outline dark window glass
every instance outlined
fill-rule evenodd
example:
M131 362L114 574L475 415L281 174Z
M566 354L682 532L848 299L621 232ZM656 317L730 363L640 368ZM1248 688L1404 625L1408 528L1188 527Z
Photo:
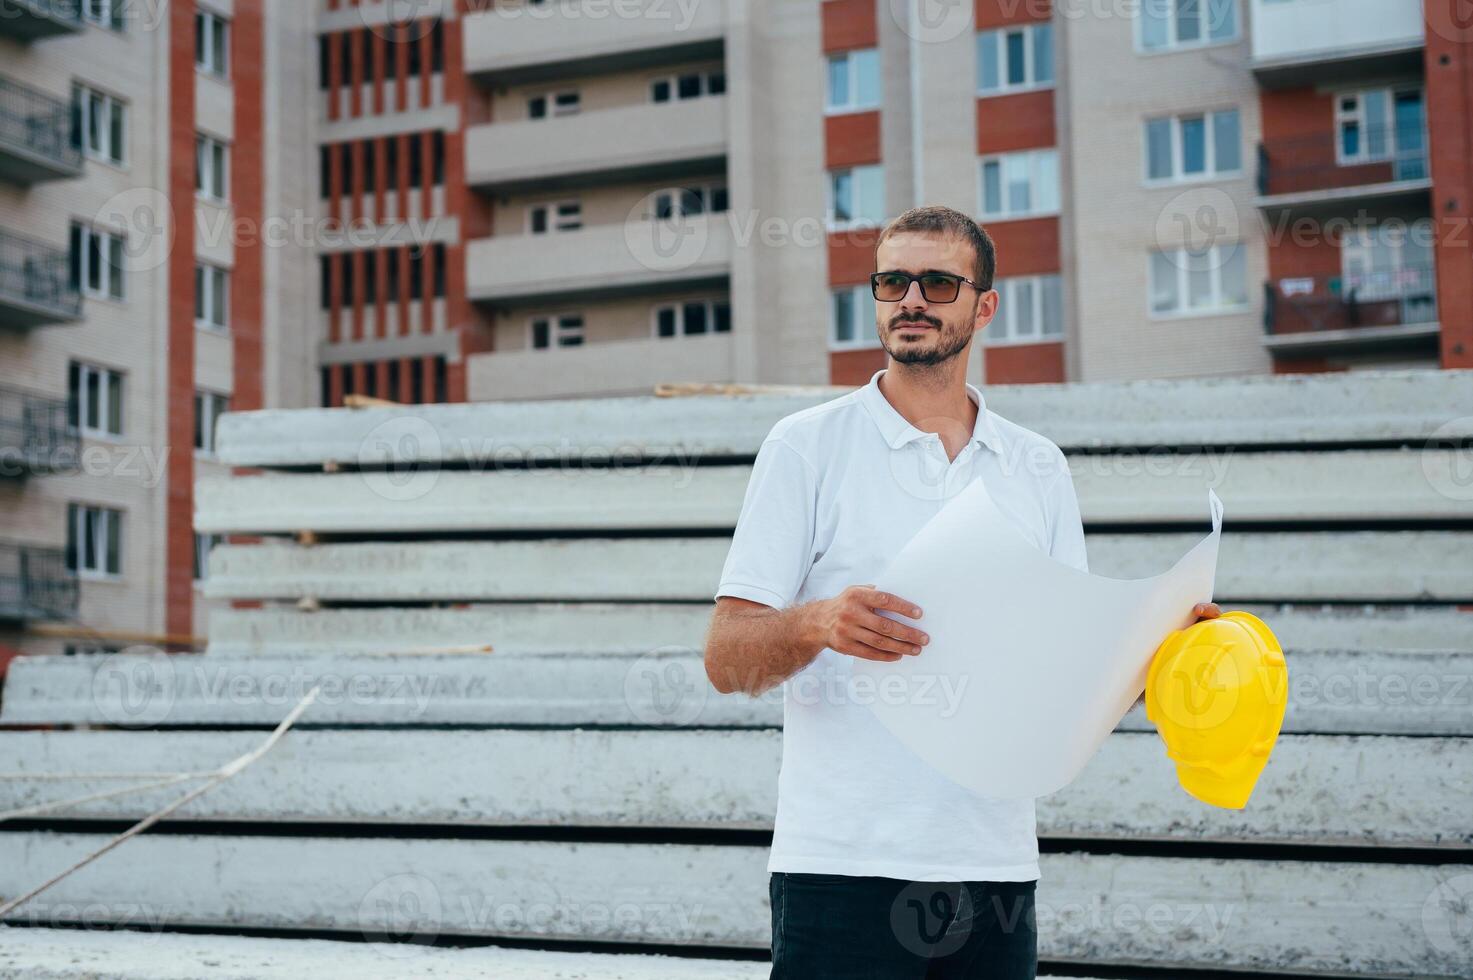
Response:
M319 370L320 395L319 399L320 407L331 407L331 369L327 366L322 366Z
M367 305L375 305L377 301L377 275L378 253L374 251L366 251L362 253L363 271L363 286L364 300Z
M424 246L410 246L410 254L409 287L411 300L417 300L422 299L424 290Z
M70 236L69 259L69 282L72 289L79 292L82 288L83 238L83 230L81 225L75 223L71 225Z
M729 333L731 328L731 308L729 302L718 302L713 305L713 331L720 333Z
M411 189L420 188L423 182L423 158L420 134L415 133L408 136L407 141L407 147L409 170L409 185Z
M318 85L320 90L327 90L330 86L330 44L329 35L324 34L318 36Z
M398 62L401 43L396 32L390 31L386 37L385 48L385 60L384 77L390 81L398 78Z
M354 253L348 252L340 255L342 281L341 286L340 301L343 306L348 307L352 306L354 302Z
M363 78L370 81L376 78L374 67L374 49L375 33L370 30L366 30L361 33L362 45Z
M377 380L377 363L371 362L366 365L364 393L371 397L377 397L378 393Z
M671 94L671 86L669 80L661 79L652 83L651 94L653 102L666 102L670 100Z
M676 333L676 310L672 307L660 308L657 314L658 333L659 337L674 337Z
M537 96L528 99L528 114L529 118L545 118L547 110L547 101L545 96Z
M679 98L684 99L694 98L701 94L701 76L697 74L688 74L679 76L677 85Z
M436 130L432 135L432 176L433 184L437 186L443 185L445 180L445 132Z
M710 210L714 213L719 213L726 212L729 206L728 199L728 191L726 187L722 186L712 188L710 192L711 196L711 203Z
M726 87L726 82L724 72L718 71L708 73L707 80L707 94L715 95L724 94Z
M436 73L444 71L444 36L443 23L437 20L431 30L431 71Z
M683 308L684 316L684 333L688 335L695 334L703 334L707 332L707 308L704 303L686 303Z
M386 254L387 266L386 274L387 292L391 302L399 302L400 296L402 250L396 248L387 250Z
M422 72L422 55L421 50L422 38L415 36L408 24L404 29L406 33L405 42L408 46L408 75L412 77L419 76Z
M344 32L338 35L340 52L339 85L347 85L351 79L352 45L352 36L350 32Z
M386 397L392 400L401 401L404 395L401 390L400 363L399 359L391 359L388 363L388 372Z
M447 279L446 248L444 243L435 243L434 248L434 297L441 298L446 296Z
M396 134L386 138L386 182L390 189L397 188L399 180L399 140Z
M435 359L434 365L435 373L435 402L444 403L448 401L448 381L446 360L442 355Z
M320 307L325 310L330 309L332 293L331 276L331 257L323 254L319 257L320 273Z
M353 143L344 143L340 145L341 165L341 176L342 184L338 189L341 195L349 194L354 185L353 170Z
M80 381L81 368L78 362L70 362L68 370L68 426L75 431L80 427L81 386Z
M410 401L414 404L420 404L424 402L423 381L423 362L418 359L410 361L410 370L411 392Z
M328 145L319 146L319 164L320 196L325 199L329 197L329 190L331 186L331 151Z
M376 186L376 141L369 140L362 143L363 157L364 189L371 194Z

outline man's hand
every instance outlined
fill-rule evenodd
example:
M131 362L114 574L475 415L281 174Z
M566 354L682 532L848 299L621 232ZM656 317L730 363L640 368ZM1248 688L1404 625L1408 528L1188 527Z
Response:
M903 656L918 654L930 638L924 632L879 614L876 610L885 609L914 619L921 616L920 608L898 596L877 590L871 585L857 585L849 587L833 598L812 603L808 613L809 624L813 631L811 637L821 647L827 647L841 653L867 660L894 662Z
M1197 603L1193 608L1192 613L1194 617L1194 623L1199 621L1217 618L1221 615L1221 610L1215 602Z

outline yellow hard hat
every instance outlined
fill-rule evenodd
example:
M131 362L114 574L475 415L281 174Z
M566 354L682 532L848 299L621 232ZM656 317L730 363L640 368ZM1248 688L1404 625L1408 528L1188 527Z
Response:
M1168 757L1175 762L1179 784L1193 797L1215 806L1237 809L1244 808L1279 734L1287 702L1287 666L1279 642L1263 621L1244 611L1229 611L1214 619L1203 620L1170 634L1157 650L1149 668L1146 689L1146 712L1166 744Z

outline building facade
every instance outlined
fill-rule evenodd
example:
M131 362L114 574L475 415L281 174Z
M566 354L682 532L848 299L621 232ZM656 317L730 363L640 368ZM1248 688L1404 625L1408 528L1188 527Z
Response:
M214 471L213 422L224 410L341 405L354 395L406 403L633 394L663 382L859 385L884 364L867 284L878 226L913 204L944 203L977 216L997 242L1000 312L972 353L972 380L995 384L1473 364L1473 60L1457 0L1151 0L1119 5L1041 0L950 6L859 0L0 0L0 659L10 650L116 649L135 638L184 644L203 631L195 584L212 541L192 531L193 481Z

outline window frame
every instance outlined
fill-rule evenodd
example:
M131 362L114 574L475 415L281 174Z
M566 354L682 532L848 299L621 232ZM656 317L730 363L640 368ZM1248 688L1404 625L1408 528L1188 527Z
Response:
M91 439L114 441L122 439L126 434L126 372L84 361L72 359L68 364L68 428L80 436ZM97 408L98 426L89 425L91 400L87 393L89 376L96 376L100 402ZM112 411L113 399L111 395L115 388L117 394L118 418L114 420ZM116 421L117 431L112 431L111 424Z
M71 227L71 239L79 254L69 257L69 264L76 267L79 292L88 299L126 303L128 298L127 279L124 267L127 245L126 235L106 229L101 229L79 220L73 220ZM94 289L90 283L92 270L90 240L94 238L102 240L98 250L103 259L98 274L100 285Z
M1222 106L1217 108L1144 117L1142 121L1142 179L1145 186L1166 186L1242 178L1246 174L1241 107L1235 106ZM1204 158L1211 166L1199 174L1186 174L1183 168L1185 158L1182 120L1197 117L1203 119L1204 135ZM1237 147L1238 167L1231 170L1215 170L1218 154L1215 119L1229 113L1237 114L1238 143ZM1170 123L1171 157L1171 175L1163 177L1151 176L1151 123L1163 121Z
M1214 257L1219 257L1223 249L1232 247L1241 258L1243 264L1244 300L1241 304L1211 306L1194 308L1186 304L1190 290L1188 264L1183 260L1190 250L1185 246L1149 250L1147 256L1146 311L1150 320L1171 320L1242 314L1253 309L1253 292L1248 286L1248 243L1240 239L1229 242L1215 242L1210 249ZM1153 298L1156 292L1156 255L1169 255L1174 254L1178 257L1171 262L1175 271L1178 305L1171 310L1157 311L1154 307ZM1212 291L1220 300L1222 296L1222 271L1226 264L1219 259L1210 265Z
M840 294L858 295L860 299L853 315L862 317L861 311L867 306L871 311L875 311L875 302L870 284L866 282L862 284L832 287L829 291L828 329L827 334L829 351L863 350L882 347L877 328L877 313L869 319L868 330L855 329L855 340L839 340L838 333L837 300Z
M882 68L877 47L864 47L830 53L825 60L824 91L825 116L880 110L883 99ZM859 102L858 68L855 63L855 55L872 54L875 61L877 95L873 103ZM849 101L835 104L830 80L834 62L845 61Z
M226 543L226 535L213 532L206 533L194 532L194 563L192 571L193 576L192 580L195 585L200 585L208 579L208 561L209 555L215 547Z
M888 211L885 200L887 192L885 181L885 171L883 163L877 163L827 169L825 185L826 224L829 231L882 227L885 222ZM841 175L849 175L852 198L858 185L858 178L855 173L860 171L878 171L881 215L877 217L858 217L842 220L837 218L837 199L836 182ZM856 209L851 201L850 212Z
M231 68L230 45L231 24L230 19L215 11L204 7L197 7L195 11L195 30L196 34L195 65L197 72L221 80L229 79ZM223 60L223 64L214 64L216 52ZM198 59L202 49L205 54L205 62ZM202 43L201 38L208 33L208 41Z
M1037 21L980 30L976 32L976 45L977 77L975 81L976 97L987 98L1053 89L1057 86L1057 56L1049 58L1053 74L1045 81L1039 81L1037 77L1035 33L1046 29L1050 35L1050 48L1056 56L1052 21ZM1022 32L1024 36L1024 60L1026 81L1016 84L1007 81L1006 35L1014 32ZM984 88L981 75L982 69L981 46L985 37L991 37L997 46L1000 74L998 88Z
M1337 90L1333 93L1334 105L1334 139L1337 166L1347 167L1381 163L1394 163L1402 153L1400 134L1396 125L1395 103L1398 94L1416 92L1421 96L1422 113L1421 152L1430 156L1427 121L1427 98L1425 84L1408 83L1400 84L1366 86ZM1387 134L1387 153L1378 155L1369 153L1368 125L1365 96L1371 93L1383 94L1386 102L1386 118L1380 121ZM1361 153L1348 157L1344 152L1343 126L1352 120L1359 125ZM1355 98L1359 107L1352 113L1346 113L1342 104L1347 98Z
M1202 36L1195 40L1184 42L1174 38L1177 32L1177 4L1182 0L1160 0L1170 4L1170 17L1168 21L1168 32L1173 38L1163 45L1152 47L1145 44L1145 5L1151 0L1141 0L1136 5L1133 34L1136 53L1142 55L1176 53L1221 45L1240 43L1244 40L1243 6L1245 0L1227 0L1232 6L1232 33L1222 38L1212 38L1207 27L1206 11L1210 8L1211 0L1200 0L1204 12Z
M67 571L80 580L119 581L122 577L124 543L123 534L123 511L119 508L79 501L68 501L66 558L71 561ZM83 541L86 536L88 512L95 512L97 516L93 546L95 554L101 561L101 568L83 567L84 552ZM115 539L116 548L109 547Z
M1016 346L1045 343L1062 343L1065 339L1066 329L1062 319L1051 332L1045 317L1044 286L1051 280L1059 295L1059 313L1063 316L1063 276L1059 273L1043 273L1007 277L995 280L994 285L1000 296L998 313L981 335L985 346ZM1021 305L1013 294L1025 282L1031 284L1032 315L1039 328L1037 333L1024 336L1018 332L1016 315ZM1003 328L994 333L993 327L999 325Z
M196 132L196 198L218 204L229 204L230 145L222 140L203 132ZM219 194L209 187L213 184L218 184ZM207 170L212 180L205 180ZM217 158L219 163L218 174L215 165Z
M126 33L124 14L125 0L84 0L80 4L80 16L83 21L118 33ZM102 14L94 16L92 8L94 4L101 8Z
M230 302L230 270L223 266L196 259L195 266L196 310L195 327L219 333L228 333L230 326L229 308ZM212 303L219 318L218 322L210 318ZM200 315L198 307L202 302L205 308L204 317Z
M73 82L74 104L80 114L78 136L84 156L88 159L122 169L129 168L128 144L130 132L129 101L82 82ZM90 138L93 102L94 98L100 101L106 124L98 126L99 144L95 146ZM114 120L118 123L119 137L114 141Z
M587 346L586 325L586 317L582 311L561 311L553 313L540 313L530 314L527 319L527 349L532 350L558 350L566 348ZM540 321L548 321L548 345L544 347L536 345L536 324ZM576 343L566 344L561 342L565 333L575 332L578 339ZM576 329L564 321L577 320Z
M979 155L977 169L978 215L990 221L1002 221L1057 216L1061 213L1061 189L1062 177L1059 171L1059 155L1056 147L1040 147L1025 150ZM1042 186L1039 180L1039 160L1051 155L1053 162L1053 170L1056 180L1051 192L1053 199L1052 206L1042 209L1034 207L1026 211L1005 210L997 212L986 211L986 185L985 176L987 164L995 162L1002 168L999 172L999 187L1002 203L1006 204L1008 199L1005 168L1009 159L1027 158L1029 167L1029 184L1030 200L1038 198L1038 189Z
M659 341L677 340L692 337L705 337L719 335L729 336L731 332L732 316L730 296L711 296L707 297L695 297L652 305L650 313L651 339ZM698 304L704 307L708 329L701 332L688 332L686 326L685 307ZM671 310L676 317L675 332L670 336L662 336L659 331L659 322L661 311ZM719 304L727 308L727 330L717 330L716 308Z
M230 396L226 394L207 389L197 388L194 393L194 416L195 420L194 435L194 451L196 456L211 458L216 457L216 433L219 417L229 411Z
M581 198L571 198L552 201L545 201L528 204L524 211L524 235L562 234L583 229ZM559 212L568 207L577 208L577 213L574 219L578 223L571 227L566 227L559 223L564 216ZM534 214L540 210L546 213L546 225L542 232L534 230Z
M677 71L650 77L648 81L649 103L654 104L666 104L724 95L727 90L724 68L719 66L685 71ZM691 75L697 76L700 81L700 92L692 96L680 96L679 91L679 78ZM669 96L664 99L656 98L655 87L663 83L668 86ZM714 91L713 79L718 77L722 80L718 91Z

